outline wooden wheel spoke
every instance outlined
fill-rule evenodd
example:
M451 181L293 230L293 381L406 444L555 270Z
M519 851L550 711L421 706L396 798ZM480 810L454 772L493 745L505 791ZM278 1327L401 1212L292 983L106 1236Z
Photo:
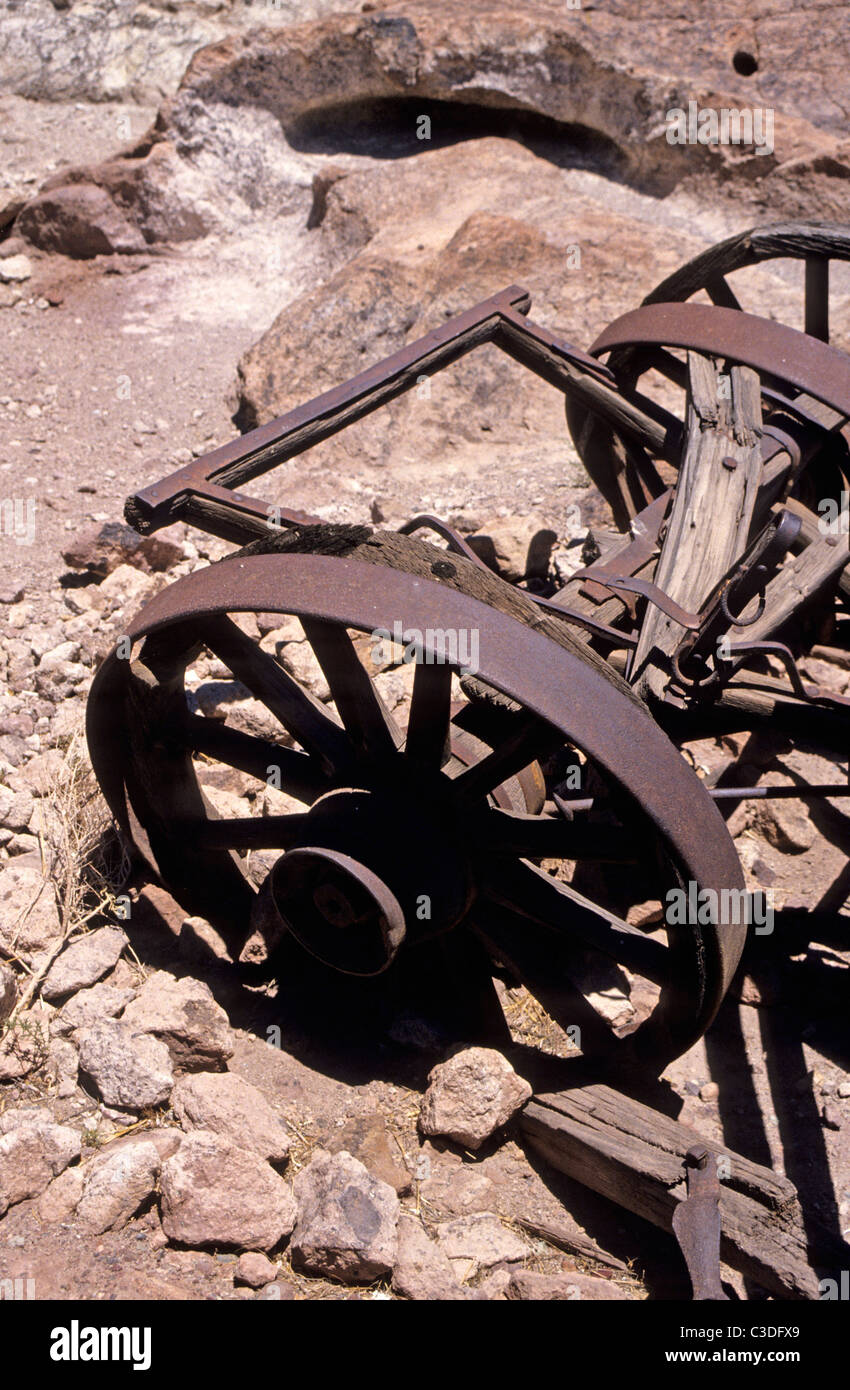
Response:
M718 274L706 283L706 291L714 304L723 307L741 310L741 305L725 277Z
M303 834L308 823L308 813L294 813L290 815L259 817L193 819L175 823L175 829L193 848L206 850L217 849L250 850L271 849L286 849L292 847Z
M344 726L357 749L374 756L385 756L395 753L403 742L403 737L358 655L351 639L344 628L335 624L314 619L302 618L302 625L330 688L331 694Z
M405 749L407 757L437 769L442 766L449 754L449 732L451 716L451 696L452 668L444 663L429 664L417 661L415 670Z
M573 860L588 859L603 862L635 862L641 855L634 836L622 827L601 827L582 820L570 821L560 817L534 815L487 807L473 833L479 853L517 856L530 859L561 858Z
M210 757L266 783L275 768L279 774L279 789L309 805L329 787L329 779L321 772L316 763L308 754L281 746L230 727L218 720L193 715L188 717L185 727L190 751Z
M296 739L307 752L316 755L325 767L334 769L352 760L353 748L349 736L323 704L307 691L270 656L248 637L226 615L206 620L199 628L204 642L229 668L232 672Z
M497 787L539 758L562 746L564 738L557 730L537 719L530 717L527 723L522 723L491 752L472 766L463 770L453 780L453 787L462 801L468 804L484 798Z
M805 258L804 327L805 333L828 343L829 339L829 259L824 256L810 256Z
M493 873L485 888L485 896L553 934L566 934L657 984L667 983L670 972L669 954L666 947L649 938L614 914L595 904L573 888L530 864L521 863L516 865L506 864Z
M497 960L511 969L557 1023L565 1029L579 1027L582 1053L596 1057L607 1055L618 1047L618 1039L603 1018L593 1008L569 974L570 964L567 951L554 948L551 933L523 918L519 914L493 904L480 903L469 926Z

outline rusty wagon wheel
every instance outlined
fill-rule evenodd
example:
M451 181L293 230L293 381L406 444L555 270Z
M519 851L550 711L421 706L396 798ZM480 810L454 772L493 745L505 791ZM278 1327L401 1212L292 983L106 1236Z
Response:
M689 346L755 366L762 376L765 416L773 410L780 428L788 415L817 430L818 424L807 414L805 396L821 401L824 374L831 373L838 392L828 403L850 415L850 367L834 352L818 350L830 341L829 261L850 259L850 229L820 224L779 224L743 232L701 253L664 280L642 302L641 308L609 325L590 348L594 356L609 352L608 365L626 397L640 391L642 406L647 407L645 375L653 369L678 386L684 382L685 364L670 349ZM664 466L676 465L675 446L664 460L651 457L645 448L618 434L609 422L568 397L566 409L570 433L588 472L607 500L621 529L666 485ZM737 317L745 308L728 278L747 266L784 257L805 262L802 333L768 321ZM796 495L810 507L817 498L832 496L846 486L850 471L847 442L841 433L823 435L798 484ZM657 417L670 426L670 443L675 439L677 421L665 410L655 404ZM687 303L699 295L711 303ZM798 370L788 376L791 361Z
M261 891L302 946L338 970L367 976L392 966L395 956L442 932L472 937L519 978L562 1026L580 1026L582 1052L660 1065L689 1046L709 1025L737 966L747 928L740 922L720 923L716 903L743 888L741 869L723 821L699 782L624 683L599 657L580 649L558 621L541 615L527 598L463 558L398 534L370 536L366 528L318 527L252 545L238 555L177 581L150 602L130 627L131 660L112 654L97 673L87 709L88 736L94 768L113 813L182 906L210 918L238 950L258 899L238 855L251 848L281 852ZM670 889L701 895L699 919L666 928L666 946L542 867L611 860L629 864L645 902L647 873L659 902ZM518 810L511 779L566 746L582 751L586 772L608 789L619 816L575 825L550 810ZM265 741L188 712L183 673L203 644L271 711L294 745ZM301 813L214 820L204 802L193 760L201 754L264 780L271 765L280 769L280 786L306 807ZM640 975L658 987L657 1006L628 1039L618 1038L570 979L590 953ZM326 677L336 710L320 703L234 624L229 613L271 611L297 615ZM391 631L396 621L420 633L407 728L388 713L349 633ZM445 634L476 634L478 686L500 694L505 726L495 739L456 743L464 712L452 719L452 676L461 663L446 659ZM327 533L355 531L332 554L302 552L326 548ZM630 876L615 873L621 897Z

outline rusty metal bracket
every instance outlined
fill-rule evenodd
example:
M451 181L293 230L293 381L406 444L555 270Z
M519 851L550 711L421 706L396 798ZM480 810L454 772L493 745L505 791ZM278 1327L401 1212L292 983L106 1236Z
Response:
M721 1227L719 1206L720 1186L716 1163L710 1150L694 1145L685 1155L688 1195L677 1207L672 1218L673 1229L686 1263L691 1281L694 1301L729 1301L721 1283L719 1254Z

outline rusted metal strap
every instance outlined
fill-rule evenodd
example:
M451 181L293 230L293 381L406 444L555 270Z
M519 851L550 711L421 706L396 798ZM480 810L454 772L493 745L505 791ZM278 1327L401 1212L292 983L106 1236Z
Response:
M714 1155L706 1148L694 1146L685 1156L688 1196L677 1206L672 1219L673 1229L685 1259L691 1281L694 1301L729 1301L721 1283L719 1254L721 1227L719 1206L720 1184Z
M845 354L818 339L782 324L726 307L691 303L654 303L625 314L606 327L593 344L590 352L595 356L612 349L642 345L679 347L727 358L794 385L848 417L850 413L850 360Z

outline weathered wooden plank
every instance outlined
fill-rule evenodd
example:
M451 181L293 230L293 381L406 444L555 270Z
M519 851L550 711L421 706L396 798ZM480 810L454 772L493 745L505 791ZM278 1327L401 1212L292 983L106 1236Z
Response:
M711 359L696 353L688 353L689 389L687 408L687 442L655 575L655 583L686 610L698 611L721 578L746 548L762 470L760 442L761 410L759 376L749 368L733 367L725 380ZM666 661L682 639L683 628L654 605L647 606L635 656L632 679L640 695L661 695L668 681Z
M687 1194L683 1163L686 1152L697 1143L721 1158L721 1258L726 1264L757 1280L766 1289L787 1298L816 1298L819 1278L810 1263L809 1247L795 1188L787 1179L703 1137L699 1133L606 1086L596 1085L534 1097L520 1116L520 1127L528 1142L555 1168L636 1214L671 1232L673 1212ZM818 1251L819 1258L846 1259L846 1247Z

